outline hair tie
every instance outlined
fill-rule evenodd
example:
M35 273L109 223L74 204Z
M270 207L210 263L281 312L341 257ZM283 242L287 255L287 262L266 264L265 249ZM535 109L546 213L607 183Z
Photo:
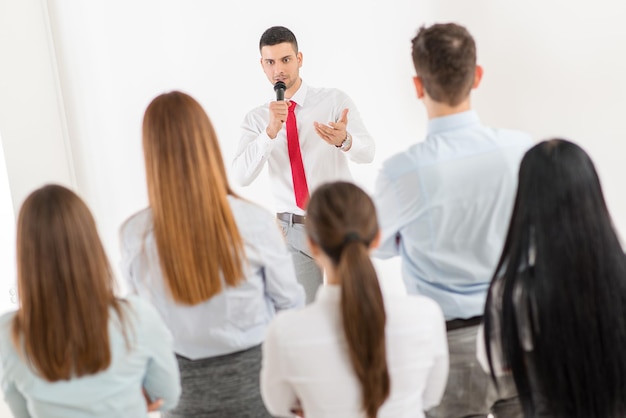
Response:
M343 245L345 245L349 243L354 241L364 243L363 239L362 239L358 233L354 232L349 232L344 236Z

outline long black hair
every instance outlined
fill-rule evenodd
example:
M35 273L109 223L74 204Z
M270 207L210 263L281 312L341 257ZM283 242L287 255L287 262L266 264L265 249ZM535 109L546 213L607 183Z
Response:
M521 162L518 189L508 233L488 294L485 313L485 342L492 375L495 380L490 343L496 334L492 327L499 322L504 365L511 369L526 417L535 417L537 394L545 401L551 415L560 418L609 418L626 416L626 259L608 212L597 173L589 156L577 144L561 139L540 142L528 151ZM532 349L521 347L529 338ZM517 326L526 322L526 330ZM501 303L501 309L491 309Z

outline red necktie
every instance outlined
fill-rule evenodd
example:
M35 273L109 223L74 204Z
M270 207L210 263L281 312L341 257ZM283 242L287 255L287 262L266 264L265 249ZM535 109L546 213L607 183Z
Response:
M301 153L298 135L296 119L294 111L296 104L293 100L290 103L286 125L288 151L291 167L296 203L299 208L304 209L306 205L309 195L307 183Z

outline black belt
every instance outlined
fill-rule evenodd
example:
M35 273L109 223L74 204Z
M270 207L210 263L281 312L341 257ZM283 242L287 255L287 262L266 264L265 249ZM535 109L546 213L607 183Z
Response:
M446 330L449 331L478 325L483 321L483 316L482 315L464 319L457 319L446 321Z
M276 215L278 219L291 224L304 224L305 222L305 216L296 214L283 212L284 213L277 213Z

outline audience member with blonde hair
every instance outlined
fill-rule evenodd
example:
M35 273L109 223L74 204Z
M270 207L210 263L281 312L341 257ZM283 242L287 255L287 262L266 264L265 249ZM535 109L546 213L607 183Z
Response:
M6 314L0 318L0 353L2 364L2 387L6 401L15 417L147 417L146 399L160 399L161 410L173 408L177 403L180 393L179 375L175 358L172 352L172 337L154 308L136 297L117 299L113 292L114 280L91 213L82 200L70 190L58 185L48 185L33 192L24 202L20 211L17 230L17 259L19 306L17 311Z
M306 229L313 257L327 275L327 284L319 289L315 301L302 310L282 313L271 323L263 349L263 366L261 376L263 399L270 412L278 416L289 416L293 413L304 414L305 418L326 417L353 417L382 418L423 417L423 411L438 404L443 394L448 374L448 357L444 317L440 308L434 301L421 296L383 295L369 253L379 242L380 236L374 204L365 192L352 183L336 182L320 186L313 194L307 207Z
M179 365L183 390L180 403L169 417L210 417L268 417L260 397L259 382L262 343L268 325L277 310L299 307L304 304L304 291L296 281L293 263L280 230L273 215L259 206L236 196L229 185L215 131L206 113L197 101L185 93L174 91L157 96L148 106L143 121L143 145L150 206L131 217L121 228L123 258L122 269L132 289L155 305L174 335L174 347Z

